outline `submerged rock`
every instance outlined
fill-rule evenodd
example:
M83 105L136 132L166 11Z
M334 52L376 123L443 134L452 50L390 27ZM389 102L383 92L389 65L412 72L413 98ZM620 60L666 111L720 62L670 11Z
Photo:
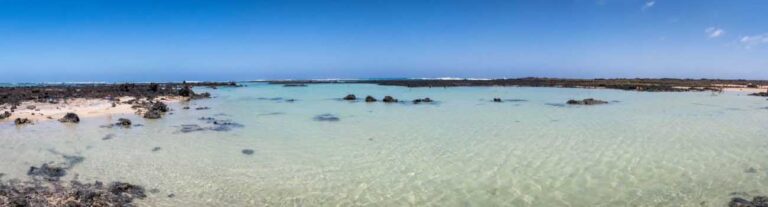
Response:
M149 109L151 111L168 112L168 106L164 103L160 101L157 101L156 103L155 101Z
M397 102L399 101L391 96L385 96L382 101L386 103L392 103Z
M162 116L161 112L152 110L151 111L147 111L143 116L143 118L150 119L160 119Z
M155 147L150 151L155 152L159 151L163 148L159 147Z
M16 118L14 121L15 125L22 125L31 124L33 123L30 119L26 118Z
M199 131L203 131L206 130L198 125L194 124L187 124L185 125L181 125L181 129L179 131L183 133L186 133Z
M74 113L67 113L63 118L59 119L60 122L67 123L79 123L80 119L78 115Z
M422 99L417 99L413 100L414 105L415 104L424 103L430 103L434 101L427 97Z
M365 102L377 102L378 100L371 96L367 96L365 99Z
M195 108L195 110L207 110L211 108L208 107L199 107Z
M337 117L331 114L322 114L314 117L315 122L316 121L320 121L335 122L340 121L340 118Z
M354 94L350 94L346 96L342 99L344 100L348 100L350 101L355 100L357 99L355 95Z
M566 102L567 104L572 105L593 105L606 104L609 102L590 98L586 99L580 100L570 100Z
M493 102L502 102L502 99L500 98L493 98Z
M58 181L60 177L62 177L66 175L66 169L62 167L56 166L51 166L47 164L44 164L39 167L32 167L28 170L27 175L35 177L39 177L49 181Z
M126 127L130 127L132 124L131 120L130 120L126 118L119 118L117 123L114 124L117 126Z
M768 207L768 197L762 196L755 196L752 201L747 200L739 197L732 198L730 202L728 204L729 207Z
M250 149L243 149L241 152L246 155L250 155L254 154L254 150Z
M109 134L105 135L102 139L103 140L109 140L114 138L115 136L115 134Z

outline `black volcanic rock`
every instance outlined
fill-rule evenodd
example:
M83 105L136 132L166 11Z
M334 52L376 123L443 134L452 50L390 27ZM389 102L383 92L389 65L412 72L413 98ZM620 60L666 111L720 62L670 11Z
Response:
M502 99L500 98L493 98L493 102L502 102Z
M34 123L30 120L26 118L16 118L14 121L15 125L22 125L31 124Z
M151 110L144 113L143 118L150 119L160 119L162 116L161 112L155 110Z
M391 96L385 96L382 101L386 103L392 103L397 102L399 101Z
M0 120L8 118L13 114L9 113L11 112L5 111L4 112L0 114Z
M66 169L62 167L57 166L53 166L46 164L44 164L39 167L32 167L28 170L27 175L35 177L39 177L49 181L58 181L60 177L62 177L66 175Z
M59 119L60 122L67 123L79 123L80 121L80 119L78 115L74 113L67 113L63 118Z
M578 100L570 100L566 102L567 104L572 105L595 105L606 104L609 102L600 100L589 98L588 99Z
M355 95L354 94L350 94L346 96L342 99L344 100L348 100L350 101L355 100L357 99Z
M414 104L425 103L430 103L434 101L432 100L431 99L427 97L428 98L418 99L414 99L413 102Z
M125 127L130 127L132 124L131 120L130 120L126 118L119 118L117 123L114 125Z
M378 100L371 96L367 96L365 99L365 102L377 102Z

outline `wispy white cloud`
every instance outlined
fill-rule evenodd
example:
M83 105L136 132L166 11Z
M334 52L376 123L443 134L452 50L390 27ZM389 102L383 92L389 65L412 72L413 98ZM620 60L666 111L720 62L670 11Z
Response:
M762 44L768 44L768 32L763 34L748 36L744 36L738 41L741 43L747 48L751 48Z
M654 0L648 0L650 1L646 1L642 7L643 12L644 11L653 7L656 3L656 1Z
M721 28L714 27L710 27L705 29L705 33L707 34L709 38L716 38L721 36L725 34L725 30L724 30Z

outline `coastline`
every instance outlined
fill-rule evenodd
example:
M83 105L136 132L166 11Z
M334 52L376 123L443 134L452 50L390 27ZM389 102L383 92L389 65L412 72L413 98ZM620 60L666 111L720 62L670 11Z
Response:
M501 87L507 86L512 87L516 86L531 87L587 88L599 88L651 92L683 92L698 91L731 92L737 91L755 93L764 92L768 91L768 80L738 80L716 79L670 79L666 78L656 79L643 78L631 79L574 79L552 78L530 78L500 79L401 79L367 80L287 80L265 81L254 81L257 82L265 82L271 84L279 84L287 86L292 86L304 84L374 84L386 86L421 87Z
M70 99L63 102L53 103L43 103L31 101L27 101L20 103L14 113L5 119L0 119L0 123L5 122L11 122L17 118L26 119L36 122L53 120L53 121L61 119L68 113L72 113L77 114L80 118L109 116L122 115L140 115L141 111L132 104L128 104L124 102L112 101L106 99L90 98L76 98ZM175 103L182 101L188 101L187 98L180 96L164 96L158 97L158 101L168 104ZM138 101L139 98L131 97L121 97L120 100L132 101ZM11 107L8 105L0 105L0 111Z
M50 120L58 120L68 117L79 122L79 117L94 117L116 115L126 115L135 114L151 119L161 118L168 110L166 104L197 99L210 98L210 93L195 93L192 87L208 87L214 89L218 87L239 87L235 82L206 82L184 83L132 83L110 84L79 84L0 87L0 123L14 121L17 125Z

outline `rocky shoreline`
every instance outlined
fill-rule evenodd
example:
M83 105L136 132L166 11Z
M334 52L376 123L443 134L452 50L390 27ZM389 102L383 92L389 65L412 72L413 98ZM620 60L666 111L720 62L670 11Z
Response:
M183 101L210 97L209 92L197 93L191 89L195 87L208 87L212 88L225 87L237 87L237 83L229 82L202 82L200 83L157 83L135 84L131 83L119 84L90 84L56 85L25 86L19 87L0 87L0 120L7 119L13 119L16 125L32 124L36 120L57 119L62 122L69 123L78 123L81 115L105 114L119 114L134 113L149 119L159 119L169 110L165 102Z
M111 84L77 84L55 85L24 86L10 87L0 87L0 105L6 104L17 105L22 102L27 101L31 101L45 103L54 103L73 98L104 99L119 97L151 98L163 96L203 97L207 94L197 94L191 93L191 87L209 87L213 88L222 87L237 87L238 85L233 82L205 82L189 83L184 82L180 83L133 83Z
M638 91L655 92L721 91L728 88L768 90L768 80L735 80L713 79L570 79L548 78L519 78L515 79L490 79L486 80L464 79L451 80L419 79L375 80L331 80L327 81L313 80L266 81L271 84L295 85L341 83L347 84L351 83L374 84L390 86L419 87L468 87L491 86L508 86L541 87L584 88L601 88Z

